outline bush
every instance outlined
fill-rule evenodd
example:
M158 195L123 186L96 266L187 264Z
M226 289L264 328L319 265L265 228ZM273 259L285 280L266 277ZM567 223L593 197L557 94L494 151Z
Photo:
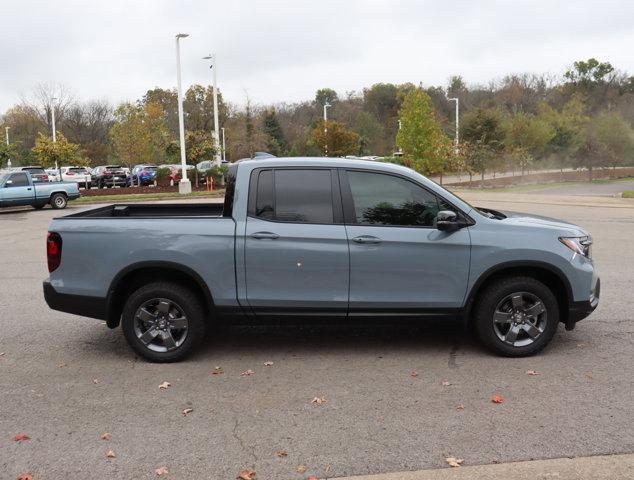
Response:
M215 166L205 171L205 177L212 177L215 185L220 185L224 184L224 178L228 172L228 168L223 165L219 166Z
M168 168L162 167L164 168L159 168L157 169L155 179L160 180L169 179L171 175L172 171L170 168Z

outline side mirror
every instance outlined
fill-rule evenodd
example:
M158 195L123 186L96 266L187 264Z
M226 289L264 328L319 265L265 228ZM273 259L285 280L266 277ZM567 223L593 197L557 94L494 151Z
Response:
M443 210L438 212L436 219L436 226L438 230L445 231L449 231L457 229L462 226L458 220L458 216L455 212L447 210Z

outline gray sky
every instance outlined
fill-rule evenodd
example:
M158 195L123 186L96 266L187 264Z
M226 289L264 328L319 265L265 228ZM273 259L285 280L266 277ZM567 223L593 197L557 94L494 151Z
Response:
M313 98L316 88L332 87L340 94L379 82L421 82L425 85L446 85L449 75L461 74L468 83L484 83L512 72L562 73L575 60L593 57L634 73L634 2L605 0L545 1L508 1L306 0L173 0L54 0L3 0L0 4L0 114L39 82L58 82L67 85L80 99L105 98L114 102L137 99L153 86L169 87L176 86L174 35L182 31L191 35L182 41L183 85L209 82L211 72L201 58L214 50L219 59L218 84L228 101L243 105L246 91L255 103L290 102Z

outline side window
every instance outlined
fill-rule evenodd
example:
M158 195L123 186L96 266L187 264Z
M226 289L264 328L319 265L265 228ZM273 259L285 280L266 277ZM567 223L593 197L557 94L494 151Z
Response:
M329 224L334 222L332 185L331 170L291 169L277 169L275 170L264 170L260 172L257 185L256 216L260 218L284 222Z
M351 171L346 171L352 195L356 223L361 224L398 226L415 226L432 227L440 207L436 196L412 182L395 176L378 173Z
M29 186L28 178L26 174L24 173L16 173L11 176L10 179L12 182L12 184L6 186L11 187L22 187Z

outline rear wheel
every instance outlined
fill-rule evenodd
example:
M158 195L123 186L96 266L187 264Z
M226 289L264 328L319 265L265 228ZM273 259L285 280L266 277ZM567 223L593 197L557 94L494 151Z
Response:
M559 322L559 310L556 298L550 289L540 281L530 277L508 277L496 281L487 287L475 308L474 317L476 332L481 341L491 350L501 355L517 357L531 355L541 350L552 340Z
M204 311L201 301L191 290L179 284L170 282L156 282L140 288L130 295L125 304L122 314L122 330L127 341L137 354L152 362L172 362L180 360L191 353L203 341L205 330Z
M51 196L50 203L53 209L62 209L66 208L67 204L67 196L62 193L56 193Z

